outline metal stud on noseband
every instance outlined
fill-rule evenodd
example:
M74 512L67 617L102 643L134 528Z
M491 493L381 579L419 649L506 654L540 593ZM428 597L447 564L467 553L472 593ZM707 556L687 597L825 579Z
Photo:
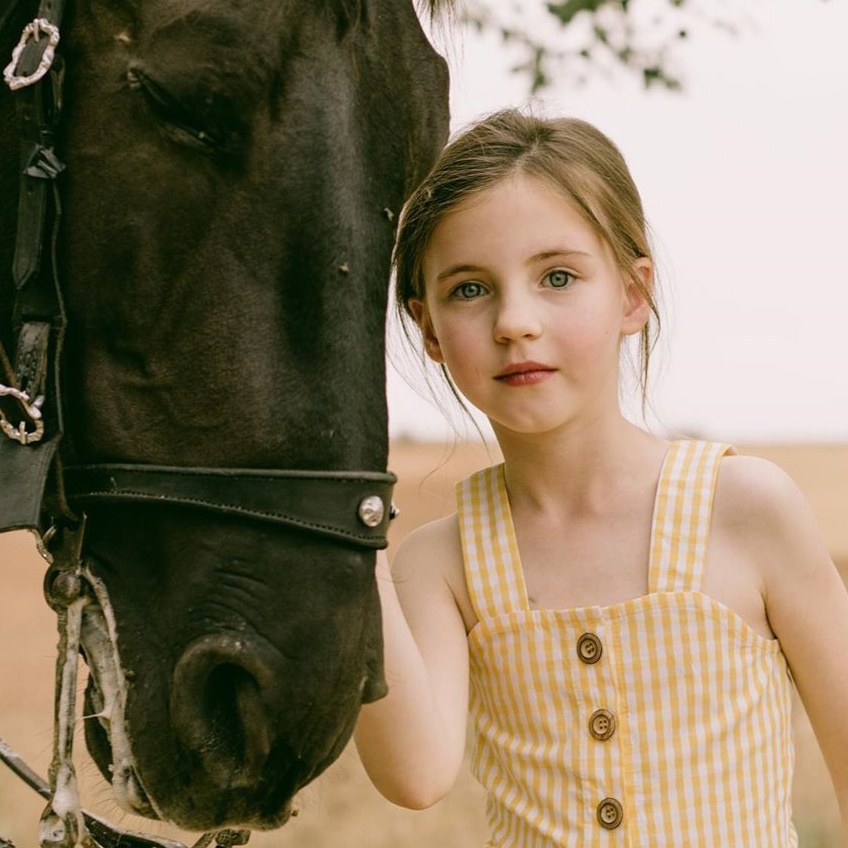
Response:
M358 509L357 514L361 522L366 526L373 529L379 527L383 522L385 515L385 502L379 495L372 495L363 499L360 504ZM400 513L400 511L392 500L389 509L389 521L393 521Z
M367 497L361 501L358 510L358 514L360 519L365 526L372 528L379 526L383 520L385 513L385 506L383 501L378 495L373 495Z

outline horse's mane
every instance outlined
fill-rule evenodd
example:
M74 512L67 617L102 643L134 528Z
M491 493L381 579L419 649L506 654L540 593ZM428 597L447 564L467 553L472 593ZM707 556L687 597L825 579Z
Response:
M459 4L459 0L418 0L419 5L423 6L431 15L437 16L448 11L454 10Z
M455 13L460 5L461 0L415 0L416 4L421 8L434 20L438 20L450 16Z

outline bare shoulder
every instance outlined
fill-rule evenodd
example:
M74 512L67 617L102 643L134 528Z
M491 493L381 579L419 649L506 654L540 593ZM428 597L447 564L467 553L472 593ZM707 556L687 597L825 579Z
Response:
M421 525L409 533L398 546L392 559L392 571L396 578L409 577L422 570L432 574L442 571L447 559L461 558L461 550L457 514L453 514Z
M453 514L422 525L409 533L399 545L392 560L392 574L399 591L408 594L413 587L443 588L448 590L463 616L467 631L476 623L466 586L459 526L457 515Z
M715 503L716 517L731 526L736 525L754 530L758 529L780 530L786 519L792 520L799 512L810 513L809 507L804 496L792 478L776 464L756 456L731 455L725 457L721 462L717 485Z
M776 567L828 557L818 525L806 498L789 474L772 462L755 456L732 455L724 458L720 467L715 497L713 521L717 530L732 536L757 551L764 567Z
M735 509L742 509L749 518L751 513L766 513L786 507L799 498L803 501L803 496L794 481L779 465L757 456L745 456L738 453L724 457L722 461L718 481L717 497L724 500Z

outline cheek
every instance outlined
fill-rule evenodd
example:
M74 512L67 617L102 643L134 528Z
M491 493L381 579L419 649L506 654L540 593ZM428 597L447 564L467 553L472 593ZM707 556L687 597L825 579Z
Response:
M447 367L458 386L462 388L466 385L468 380L479 374L483 367L482 356L485 340L480 338L467 323L440 322L435 328L442 360Z
M604 305L594 309L575 313L566 317L561 326L561 338L575 355L582 353L588 356L601 357L608 352L618 352L621 339L621 330L620 313L614 310L612 305Z
M444 363L455 376L461 374L470 375L476 372L480 365L479 361L480 357L479 347L475 345L466 338L458 338L453 336L440 343L441 352L444 359Z

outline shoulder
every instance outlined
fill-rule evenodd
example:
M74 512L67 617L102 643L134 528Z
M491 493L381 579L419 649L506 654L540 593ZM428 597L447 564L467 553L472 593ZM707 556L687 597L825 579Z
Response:
M461 548L457 515L453 514L421 525L409 533L398 546L393 558L392 572L398 577L409 576L423 569L431 573L440 571L445 555L452 557L461 553Z
M753 456L729 455L722 460L718 475L713 512L714 529L734 540L757 559L763 578L785 575L785 569L802 570L804 562L828 560L821 532L811 508L804 495L789 474L772 462Z
M475 619L466 586L458 516L454 513L445 517L422 525L410 532L398 546L392 559L392 574L399 593L409 597L417 591L423 591L448 594L460 610L468 630L474 625Z
M728 529L735 528L741 532L762 530L771 533L781 533L804 517L811 517L811 512L803 494L792 478L777 465L760 457L740 455L726 455L720 464L714 504L715 516Z
M716 493L716 508L722 508L741 521L782 516L787 510L804 500L802 493L789 475L777 465L760 457L734 454L723 457L720 465Z

